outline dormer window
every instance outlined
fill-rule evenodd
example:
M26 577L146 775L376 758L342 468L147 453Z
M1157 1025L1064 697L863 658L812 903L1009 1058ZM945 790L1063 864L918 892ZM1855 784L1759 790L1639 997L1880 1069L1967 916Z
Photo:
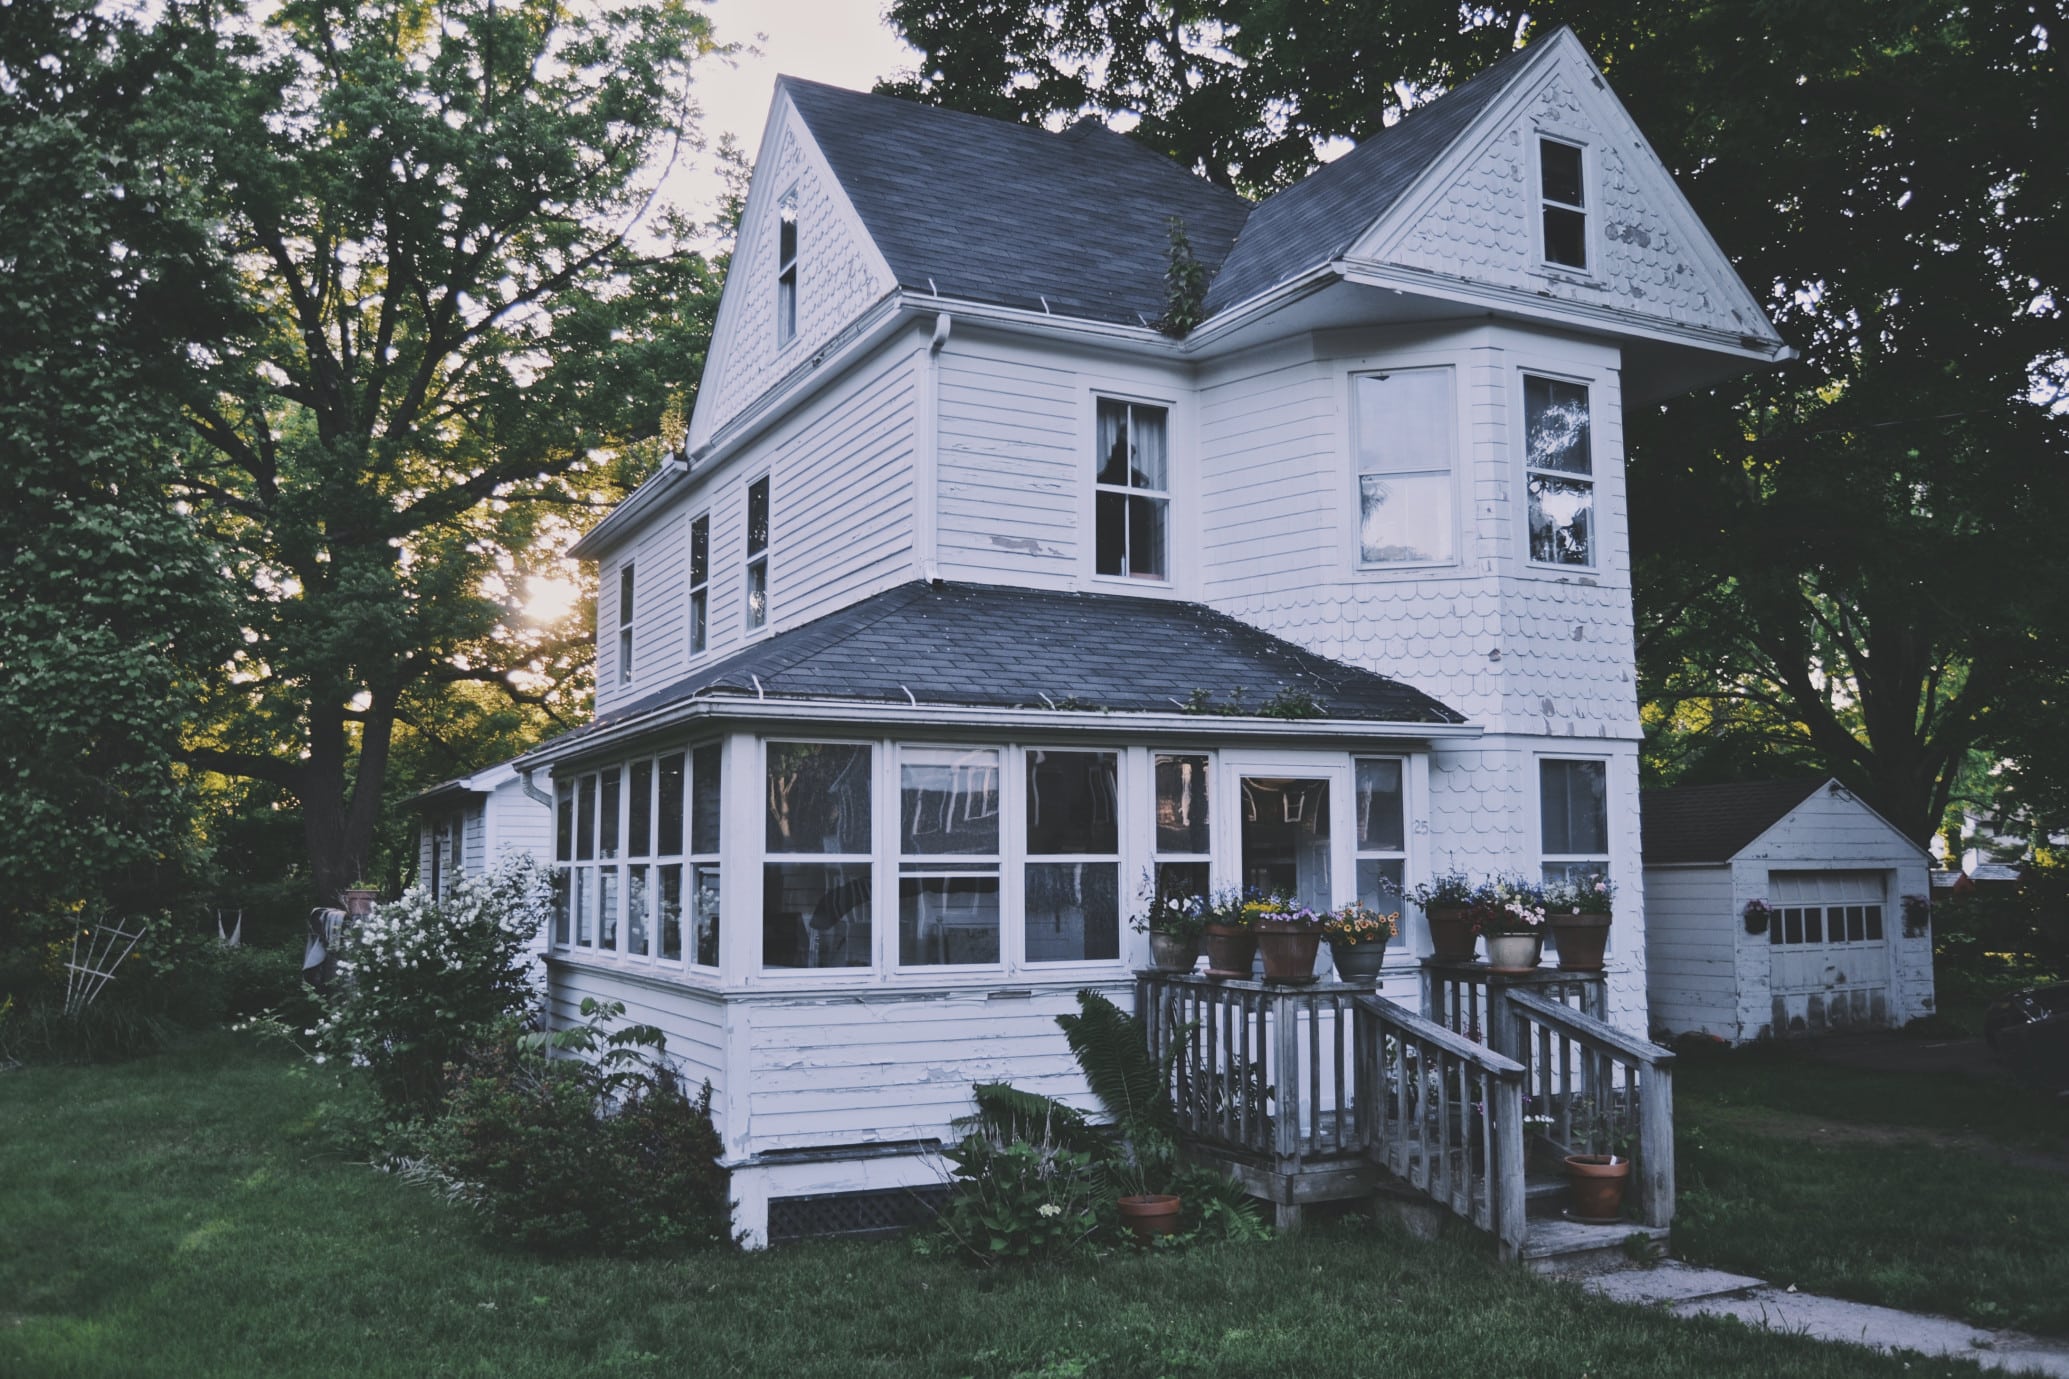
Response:
M1095 521L1096 531L1096 571L1100 575L1158 580L1168 579L1169 488L1166 408L1102 398L1097 405Z
M1577 145L1550 138L1539 139L1539 167L1542 223L1543 256L1547 263L1581 270L1588 269L1583 149Z
M1589 390L1585 384L1525 374L1523 378L1530 557L1537 563L1590 567L1596 563L1593 542L1593 489Z
M777 334L779 347L788 345L797 333L797 265L798 245L797 194L793 188L780 199L778 209L777 298Z
M618 609L618 678L620 684L630 684L633 677L633 634L635 583L635 567L628 563L620 570Z
M767 624L769 587L768 553L770 529L770 479L766 475L749 485L747 490L746 599L745 625L750 631L762 628Z

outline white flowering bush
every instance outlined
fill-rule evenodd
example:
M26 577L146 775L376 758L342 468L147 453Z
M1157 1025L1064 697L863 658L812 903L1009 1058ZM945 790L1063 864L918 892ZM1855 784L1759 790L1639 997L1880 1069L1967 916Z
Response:
M344 938L336 982L315 1031L318 1062L334 1059L368 1070L377 1091L391 1110L412 1118L434 1111L440 1103L444 1067L496 1022L527 1016L538 1004L542 989L528 950L550 914L551 890L548 872L530 857L516 857L483 875L458 878L441 899L415 887L395 902L380 905Z

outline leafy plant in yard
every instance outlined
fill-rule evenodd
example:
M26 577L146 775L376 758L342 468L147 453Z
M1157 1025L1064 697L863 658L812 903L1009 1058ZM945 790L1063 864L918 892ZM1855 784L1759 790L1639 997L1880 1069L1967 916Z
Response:
M328 997L315 1033L324 1055L366 1070L383 1101L397 1114L416 1117L434 1112L442 1099L444 1066L479 1041L485 1031L534 1007L541 992L527 950L550 912L550 886L545 870L529 856L504 861L484 875L457 878L442 899L416 887L346 932L339 968L340 980Z
M552 1252L589 1251L630 1254L726 1244L732 1239L726 1173L716 1164L723 1148L710 1118L710 1086L692 1097L666 1058L664 1037L652 1025L608 1029L625 1007L591 1000L583 1002L584 1023L553 1035L531 1035L508 1021L472 1048L452 1070L444 1111L423 1136L425 1157L451 1195L476 1205L499 1235L525 1247ZM551 1052L585 1050L590 1058L554 1058Z

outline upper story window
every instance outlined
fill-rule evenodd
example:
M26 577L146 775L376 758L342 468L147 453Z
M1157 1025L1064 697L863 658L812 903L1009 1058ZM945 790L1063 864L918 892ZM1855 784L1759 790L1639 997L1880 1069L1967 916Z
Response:
M791 342L797 333L798 243L797 193L793 188L780 199L778 209L777 298L777 340L779 348Z
M689 593L688 624L688 651L691 656L702 654L708 645L709 514L697 516L690 524L688 581Z
M1523 378L1530 559L1543 563L1586 567L1596 565L1589 391L1587 385L1526 374Z
M1360 563L1367 566L1451 562L1454 558L1456 521L1453 371L1449 368L1420 368L1354 376L1355 448Z
M1102 398L1097 405L1095 521L1097 574L1160 580L1169 578L1169 514L1168 413L1166 408Z
M1552 138L1540 138L1538 147L1543 249L1547 263L1583 270L1588 269L1583 148Z
M620 684L629 684L633 677L633 653L635 581L635 567L629 563L620 570L618 608L618 679Z
M751 483L747 490L746 589L745 624L750 631L764 627L768 620L770 511L770 478L766 475Z
M1606 761L1549 759L1540 761L1540 813L1543 878L1547 881L1577 880L1589 876L1607 876L1609 865L1606 781Z

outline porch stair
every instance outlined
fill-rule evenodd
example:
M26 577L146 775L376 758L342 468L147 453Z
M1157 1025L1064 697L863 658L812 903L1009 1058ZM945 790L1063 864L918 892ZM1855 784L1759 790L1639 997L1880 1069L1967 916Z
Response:
M1642 1248L1648 1257L1662 1256L1670 1244L1670 1228L1627 1221L1608 1226L1567 1220L1564 1214L1567 1192L1565 1181L1557 1176L1532 1174L1526 1178L1527 1225L1518 1258L1532 1271L1560 1277L1585 1277L1627 1268L1640 1261L1630 1239L1636 1235L1649 1243Z

